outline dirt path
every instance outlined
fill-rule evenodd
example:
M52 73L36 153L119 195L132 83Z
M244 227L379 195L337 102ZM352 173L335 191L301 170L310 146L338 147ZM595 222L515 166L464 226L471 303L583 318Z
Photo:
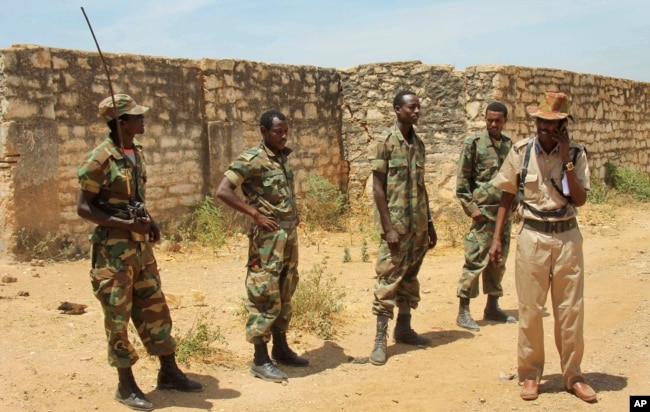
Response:
M547 365L539 399L530 403L520 400L516 378L509 379L516 371L516 325L501 325L480 321L481 331L473 334L455 326L456 307L455 286L462 264L462 250L441 248L428 255L420 275L423 301L413 317L414 329L433 340L433 347L419 349L389 341L388 363L380 367L350 361L369 356L374 334L374 320L370 312L375 247L370 246L371 263L363 263L359 257L362 239L346 234L329 235L317 247L301 237L301 269L303 273L327 258L325 273L336 276L346 293L342 325L333 339L325 342L309 334L289 334L292 347L311 361L309 368L282 368L291 377L287 385L264 382L249 375L248 368L253 349L244 341L242 321L235 316L243 290L245 243L241 238L233 242L229 252L218 257L182 254L168 255L158 252L165 291L180 300L180 307L172 309L175 327L184 332L201 313L219 325L227 340L228 357L217 365L193 364L184 368L207 387L201 394L155 391L157 364L145 355L134 369L139 384L159 410L179 411L340 410L369 411L435 410L456 411L476 410L615 411L627 410L630 394L650 394L650 306L648 302L648 280L650 276L650 211L646 209L617 209L615 222L592 218L588 212L581 215L586 265L586 352L582 366L587 378L599 394L598 403L589 405L563 390L552 332L552 314L545 319ZM0 262L0 275L16 277L16 283L0 283L0 328L3 334L0 345L0 409L4 411L105 411L126 410L112 399L116 383L116 373L106 365L102 318L88 281L88 261L37 266ZM505 295L500 305L512 314L517 311L511 258L504 282ZM88 305L88 313L80 316L65 315L56 309L63 300ZM472 313L480 320L484 296L472 302ZM343 264L344 248L348 246L354 261Z

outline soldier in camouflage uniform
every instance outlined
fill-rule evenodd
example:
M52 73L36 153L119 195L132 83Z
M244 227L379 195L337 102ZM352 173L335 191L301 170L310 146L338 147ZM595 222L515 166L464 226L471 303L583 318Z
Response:
M373 314L377 316L377 329L374 346L370 356L370 362L375 365L383 365L386 361L387 334L388 320L393 318L395 305L399 309L394 334L395 341L419 346L429 344L430 340L417 334L411 327L411 309L416 309L420 300L418 274L427 250L436 246L437 237L430 213L424 178L425 145L412 128L419 119L420 105L418 97L412 91L401 91L394 97L393 106L397 118L395 124L378 139L369 156L373 173L373 189L377 230L382 234L376 265L377 280L374 289Z
M488 254L495 226L496 215L501 195L501 191L493 186L489 181L495 176L511 147L511 138L501 133L507 121L507 107L499 102L491 102L484 113L487 131L467 138L464 143L458 163L456 193L466 214L472 219L472 224L465 238L465 261L457 289L457 295L460 299L459 310L456 322L459 327L474 331L480 331L479 325L471 317L469 307L470 299L478 297L479 278L482 274L483 284L483 293L487 295L487 303L484 312L484 319L502 322L515 323L515 318L507 314L498 307L498 300L503 294L501 282L505 271L505 261L508 254L510 236L510 219L506 221L503 233L503 260L495 265L490 263Z
M276 109L263 113L260 119L260 130L264 141L240 155L229 167L217 190L217 197L234 209L249 216L253 219L249 234L249 252L246 281L247 297L246 307L249 313L245 329L247 341L254 345L254 358L250 370L252 375L268 381L279 382L287 380L287 375L274 365L268 353L267 344L272 335L273 346L271 355L276 362L294 366L307 366L309 362L292 351L287 344L286 335L292 315L291 301L299 280L298 268L298 242L296 228L299 220L294 189L294 178L286 157L293 151L287 147L288 126L286 117ZM235 192L236 187L241 187L245 202Z
M152 410L153 406L136 384L131 367L138 360L138 356L128 337L128 324L131 319L147 352L160 358L161 366L158 376L158 388L185 391L202 391L202 384L187 378L175 362L175 341L171 335L172 321L161 287L161 283L151 244L161 239L159 227L143 206L145 198L146 164L141 145L135 136L144 132L144 114L150 109L139 105L127 94L117 94L104 100L99 105L99 113L106 121L111 131L108 137L92 150L78 169L79 187L77 210L79 216L97 224L91 236L91 282L94 294L102 306L108 345L108 363L118 370L119 381L115 399L135 410ZM134 202L141 202L136 211L129 211L129 206L137 206Z

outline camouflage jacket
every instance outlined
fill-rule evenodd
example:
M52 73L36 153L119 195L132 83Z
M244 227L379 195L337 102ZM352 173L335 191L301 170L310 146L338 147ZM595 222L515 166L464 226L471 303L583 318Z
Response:
M496 174L503 163L512 145L512 141L509 137L502 134L500 147L496 146L487 131L465 139L458 162L456 189L456 194L465 212L469 216L479 208L487 218L495 219L502 191L492 185L491 180Z
M233 185L240 186L248 204L260 211L265 216L274 217L281 221L295 221L298 217L294 187L294 178L293 173L289 166L287 156L293 151L286 147L279 156L274 155L270 149L262 143L259 146L249 149L238 157L229 167L225 175Z
M127 208L129 201L128 191L130 189L132 200L145 202L146 164L141 143L135 138L133 142L134 152L137 160L135 165L123 154L109 136L104 141L88 154L85 160L78 168L77 172L80 190L91 192L98 195L95 199L95 205L110 215L123 219L129 219ZM126 187L128 179L129 188Z
M408 144L395 124L392 128L383 133L371 150L369 158L373 172L386 173L386 187L384 188L391 222L396 231L400 234L423 231L427 231L428 207L424 178L425 148L424 144L413 129L412 144ZM376 229L383 234L384 230L380 221L378 211L375 204L375 215Z

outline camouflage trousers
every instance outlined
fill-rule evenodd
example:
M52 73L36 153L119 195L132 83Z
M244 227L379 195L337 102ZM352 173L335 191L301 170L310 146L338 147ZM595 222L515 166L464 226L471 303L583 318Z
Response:
M248 317L245 328L247 341L254 344L267 343L270 339L272 330L284 331L288 330L292 314L291 300L299 281L298 266L298 241L296 229L280 229L272 232L254 225L250 232L248 267L246 280L247 298L246 307L248 311Z
M377 274L377 280L374 287L374 300L372 310L372 314L387 316L392 319L395 306L409 307L413 309L417 308L420 298L420 286L417 276L428 248L428 231L400 234L400 249L398 253L392 254L385 239L382 238L379 248L375 269Z
M108 361L110 366L121 368L132 366L139 358L128 337L128 324L131 319L146 350L152 356L168 355L175 351L176 343L171 334L172 322L169 310L163 293L156 261L151 246L147 243L133 242L127 239L109 238L100 243L93 243L91 248L92 268L90 272L93 293L100 302L104 313L104 323L108 344Z
M502 263L496 266L490 262L489 252L495 228L495 221L485 219L477 223L473 223L465 238L465 262L462 269L462 273L457 286L457 296L463 298L476 298L479 293L479 277L482 277L484 294L502 297L503 291L501 283L505 272L505 263L507 259L510 245L511 223L508 219L504 226L502 240Z

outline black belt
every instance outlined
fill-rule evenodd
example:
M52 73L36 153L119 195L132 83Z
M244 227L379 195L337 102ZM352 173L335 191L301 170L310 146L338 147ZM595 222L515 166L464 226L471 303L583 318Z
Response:
M567 220L561 221L549 222L551 221L543 221L531 219L524 219L523 227L530 230L546 233L560 233L568 231L574 229L578 227L577 221L575 217Z

